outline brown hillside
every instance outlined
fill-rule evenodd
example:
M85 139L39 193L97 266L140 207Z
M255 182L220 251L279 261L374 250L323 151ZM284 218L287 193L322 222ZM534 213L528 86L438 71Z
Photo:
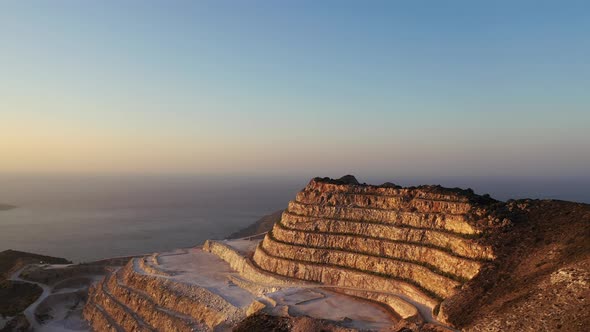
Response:
M444 302L442 306L450 322L467 330L480 331L584 331L590 324L590 205L560 201L535 200L508 201L508 205L515 209L523 209L519 218L515 219L513 225L504 231L490 236L490 240L495 243L498 258L468 284L454 297Z

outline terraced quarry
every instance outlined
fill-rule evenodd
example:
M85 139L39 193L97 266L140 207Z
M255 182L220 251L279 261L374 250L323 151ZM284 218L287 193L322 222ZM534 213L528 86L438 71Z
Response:
M251 251L259 241L237 241L225 243L208 242L206 246L174 251L131 260L125 267L114 270L91 290L84 314L96 331L229 331L247 316L264 309L271 314L281 316L304 315L339 321L354 329L383 329L393 324L397 318L389 311L376 304L309 284L294 283L257 270L250 265L251 270L240 274L231 267L237 264L248 264L243 254L244 245ZM357 309L360 303L364 309Z
M273 329L278 331L301 330L349 331L366 330L416 331L449 331L458 328L475 331L489 330L489 321L493 322L493 331L511 330L502 321L510 318L497 307L522 304L525 297L514 299L508 285L523 283L521 294L534 281L541 285L558 280L577 280L575 295L584 290L578 274L556 270L565 262L574 262L570 271L575 271L587 261L587 234L590 211L587 205L571 203L519 201L504 203L466 190L427 186L404 188L388 184L377 186L358 184L354 178L347 177L338 180L315 178L289 203L280 220L267 233L236 240L208 241L202 246L131 259L123 268L115 268L90 291L84 315L96 331L244 331ZM568 251L569 259L554 254L555 248L536 239L554 231L555 225L563 225L565 236L580 228L585 230L567 241L559 240ZM510 280L508 270L525 265L530 254L544 260ZM517 330L544 330L533 319ZM544 219L546 211L564 210L573 221L556 214ZM551 268L537 272L541 264L553 264ZM575 318L574 327L586 322ZM584 295L576 295L576 301L583 301ZM578 318L580 311L569 310ZM580 305L569 300L568 305Z
M455 294L461 285L476 275L483 264L495 257L491 247L482 244L476 240L489 223L488 218L491 214L487 210L497 202L477 196L468 191L443 189L435 186L426 186L415 188L403 188L392 186L351 185L343 182L326 179L315 179L290 202L281 220L264 239L253 257L254 263L266 271L298 279L339 286L387 291L412 298L434 309L440 301Z

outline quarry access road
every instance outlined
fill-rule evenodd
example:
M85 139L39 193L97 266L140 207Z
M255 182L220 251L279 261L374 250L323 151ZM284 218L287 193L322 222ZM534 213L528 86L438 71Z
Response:
M34 284L42 288L43 292L42 293L37 300L27 307L23 312L29 323L34 331L38 331L41 325L38 321L35 316L35 312L40 303L48 297L51 293L52 288L45 284L37 282L27 280L20 277L22 271L31 266L38 266L38 264L28 264L23 267L15 272L10 276L9 280L23 282L27 283Z
M12 274L8 279L12 281L22 282L36 285L42 288L42 294L31 304L23 311L23 313L30 325L32 331L39 332L58 332L71 331L84 332L89 330L81 316L73 312L71 307L72 303L64 295L74 294L86 288L78 285L72 285L73 287L58 287L61 285L67 284L68 281L77 279L77 276L62 279L53 286L38 282L25 279L20 277L23 271L30 268L38 268L61 269L74 264L27 264ZM39 314L46 311L48 306L51 311L51 318L41 322L35 317Z

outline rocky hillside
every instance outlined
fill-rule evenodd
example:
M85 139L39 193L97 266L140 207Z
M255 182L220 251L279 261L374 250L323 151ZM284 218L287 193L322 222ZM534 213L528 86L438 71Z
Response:
M497 258L468 283L454 296L443 302L441 312L446 320L456 326L469 331L586 331L590 323L590 205L577 203L551 200L519 200L507 202L507 206L518 214L513 223L502 231L487 235L488 241L495 244Z
M381 186L359 185L354 178L339 180L315 178L289 204L281 219L267 235L258 248L253 258L255 263L264 270L293 278L355 288L385 290L412 298L434 309L443 300L456 294L462 285L479 273L482 266L496 257L492 246L481 240L484 232L508 224L509 220L499 219L497 211L500 203L490 198L478 196L469 190L447 189L436 186L424 186L413 188L403 188L389 184Z
M404 188L390 184L379 186L361 185L352 177L337 179L315 178L289 204L281 219L267 235L254 254L253 262L263 270L292 278L337 286L386 291L414 300L431 308L438 321L454 327L486 330L491 324L487 319L492 319L501 331L508 327L501 321L510 315L515 326L537 328L541 314L524 308L544 309L556 323L555 328L566 326L563 316L572 315L578 318L564 319L573 322L588 321L588 310L580 312L588 294L579 294L587 283L588 268L580 269L588 259L589 205L560 202L512 201L505 203L474 194L471 190L449 189L436 186L424 186ZM559 277L564 280L564 291L577 295L564 306L578 311L555 310L541 299L546 296L557 301L566 299L556 291L551 294L541 285L557 287ZM498 310L508 307L519 308L529 321L521 320L518 314ZM566 267L570 261L577 261L569 271ZM569 330L579 330L569 323ZM536 296L538 301L534 301L527 296ZM533 286L532 281L540 283Z
M38 263L45 264L70 264L71 261L61 258L54 257L19 251L9 249L4 251L0 252L0 278L8 278L13 272L28 264Z

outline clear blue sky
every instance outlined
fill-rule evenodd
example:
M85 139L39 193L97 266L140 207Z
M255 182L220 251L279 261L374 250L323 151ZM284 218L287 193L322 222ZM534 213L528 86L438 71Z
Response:
M590 175L590 2L581 1L432 1L0 1L0 172L87 172L337 174L347 173L394 176L483 175Z

